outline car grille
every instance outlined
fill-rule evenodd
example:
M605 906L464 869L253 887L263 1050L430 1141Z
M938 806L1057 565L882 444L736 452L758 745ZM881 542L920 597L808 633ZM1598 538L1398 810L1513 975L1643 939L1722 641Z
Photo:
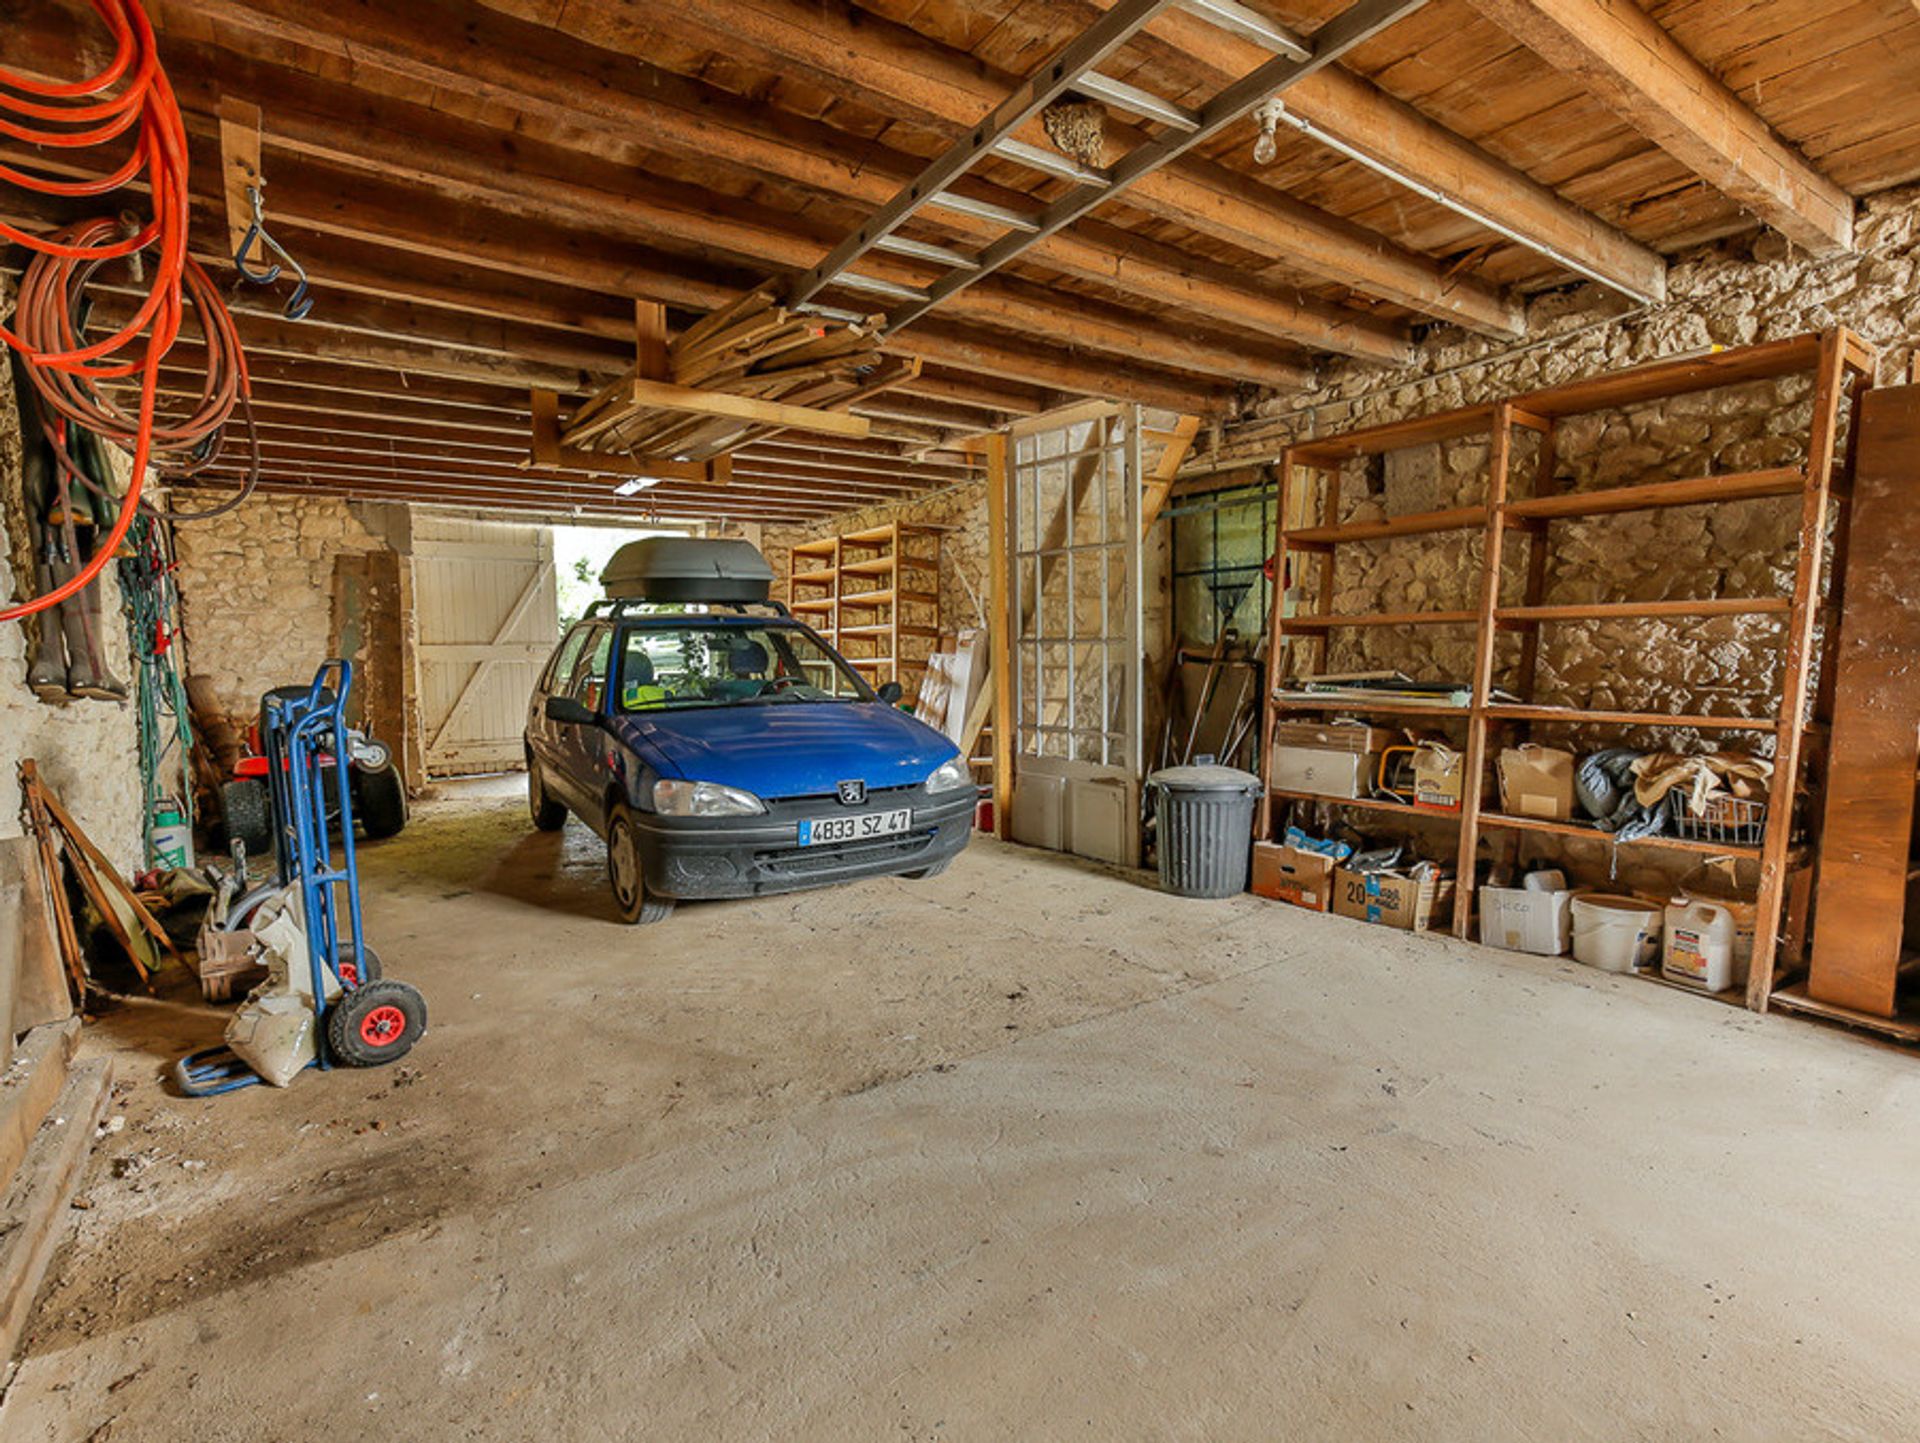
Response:
M764 851L756 854L756 860L767 873L783 877L796 878L858 866L908 858L927 848L936 835L937 829L928 828L887 838L836 845Z

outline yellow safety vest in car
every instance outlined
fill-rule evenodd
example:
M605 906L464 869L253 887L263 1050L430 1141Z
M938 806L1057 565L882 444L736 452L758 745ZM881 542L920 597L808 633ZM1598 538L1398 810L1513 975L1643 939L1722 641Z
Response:
M630 711L661 707L669 698L670 694L666 688L658 685L630 683L623 688L623 707Z

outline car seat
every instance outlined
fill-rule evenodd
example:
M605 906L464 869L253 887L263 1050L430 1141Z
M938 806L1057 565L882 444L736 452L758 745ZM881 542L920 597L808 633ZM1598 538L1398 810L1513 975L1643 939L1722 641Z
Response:
M727 654L727 666L732 678L715 683L712 689L713 695L726 700L738 700L758 695L765 683L769 665L769 653L763 645L749 638L732 641Z
M627 712L661 707L669 697L668 689L657 684L651 657L643 651L632 651L627 655L623 668L622 691L622 706Z

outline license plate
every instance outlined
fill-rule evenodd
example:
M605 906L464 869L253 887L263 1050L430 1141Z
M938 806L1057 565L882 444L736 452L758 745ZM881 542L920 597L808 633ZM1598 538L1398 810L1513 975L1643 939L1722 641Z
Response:
M836 844L903 833L911 829L911 808L900 808L893 811L803 820L798 823L798 841L801 846Z

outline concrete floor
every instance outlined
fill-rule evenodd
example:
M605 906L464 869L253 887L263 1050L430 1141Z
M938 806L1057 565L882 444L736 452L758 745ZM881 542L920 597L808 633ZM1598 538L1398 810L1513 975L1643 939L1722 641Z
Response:
M219 1017L188 1000L131 1003L89 1033L121 1058L123 1128L103 1141L0 1423L7 1440L565 1439L1893 1439L1920 1418L1919 1058L1793 1019L1766 1020L1631 979L1305 914L1247 897L1216 904L1165 899L1131 876L991 843L976 844L944 878L686 909L658 929L614 924L590 835L536 836L498 783L461 790L366 856L371 931L390 970L427 990L433 1029L401 1068L302 1076L291 1089L188 1102L161 1092L161 1063L218 1035Z

